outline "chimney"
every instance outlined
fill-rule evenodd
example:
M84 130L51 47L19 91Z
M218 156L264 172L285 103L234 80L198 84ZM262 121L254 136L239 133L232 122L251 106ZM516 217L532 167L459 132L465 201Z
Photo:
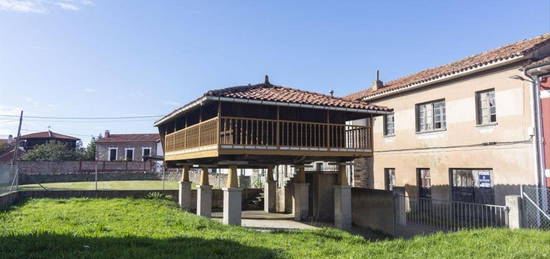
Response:
M8 144L10 145L14 143L14 140L13 135L10 134L8 137Z
M105 139L106 138L110 137L110 131L109 130L105 130L104 135Z
M371 89L376 90L377 90L383 87L383 83L380 79L379 74L379 70L377 70L376 75L376 79L373 83L371 87Z

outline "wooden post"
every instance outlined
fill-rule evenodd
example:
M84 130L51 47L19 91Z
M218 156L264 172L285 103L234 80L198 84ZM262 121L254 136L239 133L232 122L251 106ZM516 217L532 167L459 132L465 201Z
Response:
M217 140L216 144L220 144L222 142L221 139L221 125L222 121L221 116L221 101L219 101L218 104L218 110L217 115L218 119L217 126Z
M202 169L200 177L200 184L201 186L205 186L209 185L209 179L208 168L204 167L200 168Z
M274 181L273 175L274 167L274 166L269 166L267 169L266 181L271 182L269 181Z
M281 107L277 106L277 114L276 131L276 145L279 146L280 146L280 108Z
M296 166L297 172L295 178L296 179L296 183L304 183L306 182L305 178L305 174L304 165L298 165Z
M237 188L238 186L237 166L231 166L230 169L227 180L226 185L227 188Z

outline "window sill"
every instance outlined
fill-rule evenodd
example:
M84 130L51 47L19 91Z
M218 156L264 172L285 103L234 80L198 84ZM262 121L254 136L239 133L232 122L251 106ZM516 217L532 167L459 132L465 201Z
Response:
M416 134L427 134L431 133L444 132L448 130L446 128L444 129L431 130L427 131L417 131Z
M492 123L480 124L476 124L476 127L480 128L487 127L496 126L499 124L496 122Z
M396 136L395 134L387 134L389 135L385 135L382 137L387 138L392 138Z

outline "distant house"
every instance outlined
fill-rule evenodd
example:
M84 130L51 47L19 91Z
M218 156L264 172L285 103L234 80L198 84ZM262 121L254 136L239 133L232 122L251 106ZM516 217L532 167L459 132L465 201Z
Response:
M34 133L21 136L22 146L27 150L32 150L35 146L50 143L61 143L66 145L72 149L76 149L77 145L76 143L81 139L53 132L49 130L47 131Z
M159 134L112 134L106 129L104 136L96 142L96 160L101 161L142 161L144 157L163 157L163 152L160 142L160 138Z
M0 163L4 162L8 162L13 160L14 153L15 140L12 135L9 135L7 139L0 139L0 146L6 144L7 144L9 148L7 148L9 149L4 151L0 150ZM25 154L25 150L21 147L20 147L17 153L18 158Z

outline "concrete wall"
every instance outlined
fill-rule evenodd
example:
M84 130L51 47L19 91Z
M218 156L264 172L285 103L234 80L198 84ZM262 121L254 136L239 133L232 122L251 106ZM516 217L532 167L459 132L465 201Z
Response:
M337 178L336 174L328 174L314 173L313 176L313 184L310 185L312 198L312 214L313 218L322 221L334 221L334 186L337 182Z
M14 191L15 192L3 193L5 194L0 194L0 211L7 209L10 206L16 202L19 198L19 193Z
M392 107L395 111L395 136L383 136L383 117L376 117L374 121L374 189L384 189L384 168L396 168L396 186L407 187L410 196L417 186L416 168L430 168L432 186L439 186L432 191L432 199L451 200L449 172L450 168L480 168L493 170L492 181L493 186L516 184L536 184L534 146L531 135L533 124L531 106L531 83L512 79L512 76L523 75L518 69L523 64L517 64L481 73L458 80L451 81L385 98L371 101L374 104ZM445 98L447 125L447 130L426 133L416 133L415 124L415 105L421 103ZM497 124L487 126L476 126L476 115L475 92L495 88ZM495 189L495 200L497 204L504 204L504 196L518 190ZM481 145L489 142L497 142L497 145Z
M354 225L361 227L377 230L389 234L395 234L394 223L394 207L393 192L389 191L360 188L352 188L352 221Z

